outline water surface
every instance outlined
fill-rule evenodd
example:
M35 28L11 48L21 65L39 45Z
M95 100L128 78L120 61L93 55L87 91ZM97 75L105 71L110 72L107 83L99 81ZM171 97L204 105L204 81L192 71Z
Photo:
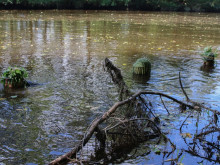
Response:
M163 92L180 99L185 99L179 86L178 74L181 72L183 83L190 98L196 101L208 103L213 108L219 110L220 90L220 68L218 63L213 71L207 72L199 70L203 62L200 55L206 46L211 46L215 49L220 50L220 15L213 13L130 12L99 11L0 11L0 71L2 72L9 66L18 66L26 68L29 74L29 80L44 84L18 91L0 91L0 163L5 164L45 164L54 158L69 151L82 137L83 133L95 117L108 109L117 99L117 91L107 73L103 71L103 61L107 56L116 66L120 68L127 84L133 92L145 89ZM140 57L148 57L152 64L152 71L150 81L145 81L133 79L131 65ZM162 164L163 157L151 153L150 155L137 156L124 162L134 164ZM169 135L175 142L180 144L179 151L184 147L183 140L177 131L172 131ZM186 153L183 162L191 162L195 164L202 161L202 158L194 157ZM146 145L139 146L138 150L146 152ZM180 122L176 122L176 126L180 126ZM212 163L206 160L207 165ZM220 63L219 56L216 61ZM205 119L202 125L206 124Z

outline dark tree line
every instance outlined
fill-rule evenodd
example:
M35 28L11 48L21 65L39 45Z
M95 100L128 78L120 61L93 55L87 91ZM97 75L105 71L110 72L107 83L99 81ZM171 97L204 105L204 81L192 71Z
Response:
M220 10L220 0L0 0L0 8L3 9L20 9L18 8L25 9L102 9L123 10L142 10L165 11L190 11L219 12Z

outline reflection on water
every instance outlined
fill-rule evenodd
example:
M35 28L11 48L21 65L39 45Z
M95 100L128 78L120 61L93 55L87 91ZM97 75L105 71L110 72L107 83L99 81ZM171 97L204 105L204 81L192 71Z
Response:
M184 85L190 98L204 102L208 101L213 107L218 108L220 92L219 76L220 68L218 64L212 73L204 72L199 69L202 64L200 54L204 47L212 45L216 50L220 48L219 14L203 13L168 13L129 12L63 11L0 11L0 68L1 72L9 66L21 66L27 69L29 74L29 80L46 84L19 91L6 92L0 89L0 129L1 141L0 161L9 164L20 164L29 163L44 164L56 156L69 151L80 138L88 125L95 117L112 105L116 99L117 91L104 71L102 65L103 59L108 56L117 66L121 68L127 84L134 91L142 89L147 89L165 92L179 98L184 98L178 83L178 73L181 72ZM133 79L131 72L131 66L136 59L144 56L148 57L152 63L152 73L149 82Z

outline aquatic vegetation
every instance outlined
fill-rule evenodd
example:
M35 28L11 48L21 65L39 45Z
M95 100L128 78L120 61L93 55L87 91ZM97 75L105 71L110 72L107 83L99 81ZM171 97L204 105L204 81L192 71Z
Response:
M209 70L214 68L215 61L215 57L217 57L218 53L217 55L217 51L213 51L212 47L206 47L204 50L204 51L201 55L204 61L204 63L202 67L201 66L201 70L202 70L206 71L205 70L209 71Z
M205 51L200 55L202 56L204 61L214 61L214 58L218 56L217 51L213 51L212 47L207 47L203 50Z
M25 87L26 83L25 77L26 79L28 75L26 70L24 68L14 67L8 67L8 69L7 70L3 72L1 79L1 83L3 83L5 87L16 88L18 88Z

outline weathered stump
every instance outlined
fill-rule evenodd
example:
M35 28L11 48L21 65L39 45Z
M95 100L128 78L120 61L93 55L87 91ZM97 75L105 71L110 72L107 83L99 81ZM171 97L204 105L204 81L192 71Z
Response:
M214 67L215 59L214 60L215 57L213 53L212 53L204 60L204 64L203 65L207 67Z
M150 75L151 69L151 65L150 61L146 58L141 58L137 60L133 65L133 73L137 75Z
M203 64L200 68L200 70L207 72L212 72L215 67L215 58L214 54L210 54L209 56L204 59L204 63Z

